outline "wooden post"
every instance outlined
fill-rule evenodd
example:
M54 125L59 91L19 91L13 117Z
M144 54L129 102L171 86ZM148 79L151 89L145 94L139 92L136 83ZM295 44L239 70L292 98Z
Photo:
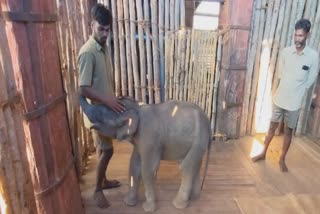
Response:
M220 27L224 29L229 29L228 33L224 36L224 44L223 51L221 76L219 86L217 125L217 132L224 134L228 137L233 138L239 137L240 133L240 121L242 109L244 89L245 73L247 69L246 67L247 51L248 40L250 32L250 24L252 8L252 0L235 0L221 6L221 14L228 18L224 20L221 18ZM232 9L237 7L237 10Z
M6 20L4 31L6 32L6 37L9 38L8 43L8 50L11 55L6 63L13 65L10 80L11 90L21 95L20 103L17 104L18 113L21 118L23 113L24 120L17 118L16 122L20 123L19 128L23 128L25 145L21 147L21 151L26 152L34 192L32 196L36 198L36 205L39 213L84 213L81 201L80 191L76 176L69 129L65 101L65 97L61 79L58 43L57 38L56 25L54 24L57 20L54 18L49 23L39 18L37 22ZM55 17L55 3L46 1L39 5L35 5L35 1L23 1L22 6L20 1L11 0L1 5L4 11L12 11L20 13L28 13L32 10L33 14L38 14L38 17ZM13 161L16 161L18 157L17 151L12 152ZM73 199L66 205L66 201L71 198ZM9 137L14 134L13 132L8 135ZM45 16L43 11L46 11Z

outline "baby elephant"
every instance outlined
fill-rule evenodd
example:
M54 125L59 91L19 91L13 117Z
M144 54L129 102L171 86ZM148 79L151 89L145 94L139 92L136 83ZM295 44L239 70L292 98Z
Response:
M122 102L126 106L127 112L118 115L103 105L89 105L84 98L80 96L80 104L83 110L93 124L92 128L98 130L101 134L122 140L126 139L132 143L134 147L130 162L129 177L130 186L128 193L124 199L125 203L130 206L136 205L138 200L138 193L141 177L145 188L145 194L146 200L143 204L144 211L153 211L156 209L155 180L156 172L159 166L160 160L179 160L182 177L181 185L172 205L179 209L187 207L190 199L198 197L201 189L200 172L202 157L207 150L210 151L211 139L211 132L209 119L199 106L194 104L180 101L170 101L160 104L139 106L135 101L129 98L122 98ZM207 160L206 169L208 162L209 156L207 156Z

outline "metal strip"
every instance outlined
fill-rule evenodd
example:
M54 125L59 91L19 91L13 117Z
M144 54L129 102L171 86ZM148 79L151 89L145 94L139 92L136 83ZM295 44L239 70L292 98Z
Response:
M2 13L1 11L1 16L5 21L20 22L56 22L58 21L58 17L57 14L45 14L33 13L21 12L3 11Z
M61 176L57 179L56 180L53 184L49 185L50 186L40 191L34 193L36 198L41 198L47 195L53 191L62 184L66 177L67 177L68 173L72 168L73 165L74 167L75 158L73 155L71 159L70 159L68 164L64 170L62 176Z
M66 94L64 94L59 97L46 104L41 106L37 109L30 112L25 113L24 116L27 121L32 120L46 113L50 110L52 109L58 104L64 101L66 97Z
M17 94L13 96L8 98L8 99L1 101L0 102L0 109L1 109L9 105L16 104L14 103L19 103L21 99L21 96L18 94Z

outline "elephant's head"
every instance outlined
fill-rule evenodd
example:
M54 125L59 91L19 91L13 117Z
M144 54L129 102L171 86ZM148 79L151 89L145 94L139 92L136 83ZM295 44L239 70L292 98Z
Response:
M118 114L113 111L109 108L101 104L95 105L90 105L87 101L83 96L79 96L79 102L82 109L92 124L91 129L95 129L102 135L111 137L116 138L120 141L123 140L130 140L132 136L136 133L139 123L139 119L138 112L139 106L137 102L129 97L125 97L121 98L121 102L125 105L126 109L125 113Z

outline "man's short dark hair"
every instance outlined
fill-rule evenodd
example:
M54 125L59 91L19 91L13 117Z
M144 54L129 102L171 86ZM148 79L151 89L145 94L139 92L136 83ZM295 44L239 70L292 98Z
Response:
M93 20L97 21L100 25L104 25L104 26L113 24L112 23L112 13L102 4L98 3L93 6L91 10L91 16L92 20Z
M309 33L311 26L311 22L307 19L301 19L297 21L295 25L295 30L302 29L307 33Z

